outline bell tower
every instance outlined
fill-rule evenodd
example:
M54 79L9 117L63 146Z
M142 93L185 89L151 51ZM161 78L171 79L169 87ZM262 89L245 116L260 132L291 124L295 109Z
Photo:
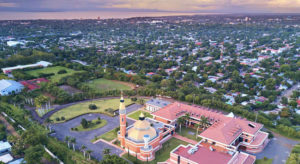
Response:
M125 141L126 129L126 110L124 102L123 94L121 95L120 104L119 110L120 120L120 137L121 147L123 147L124 149L125 145Z

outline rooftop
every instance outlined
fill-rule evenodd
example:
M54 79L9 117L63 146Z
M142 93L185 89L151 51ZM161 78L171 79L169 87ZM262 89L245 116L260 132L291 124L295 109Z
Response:
M152 99L148 101L145 103L152 105L160 107L164 107L168 105L169 104L171 103L169 102L164 100L158 99Z

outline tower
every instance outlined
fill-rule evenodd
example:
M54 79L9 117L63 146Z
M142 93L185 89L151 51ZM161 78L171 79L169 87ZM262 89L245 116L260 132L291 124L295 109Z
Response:
M125 148L123 147L125 147L125 143L126 127L126 109L125 107L123 95L122 94L120 101L119 113L120 117L120 137L121 147Z

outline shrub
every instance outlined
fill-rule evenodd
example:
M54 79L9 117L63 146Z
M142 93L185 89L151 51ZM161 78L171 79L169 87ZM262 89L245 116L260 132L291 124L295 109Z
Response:
M65 117L63 116L62 115L61 120L65 120Z
M88 121L87 120L83 118L81 121L81 124L84 129L87 128L88 128Z
M89 107L90 110L94 110L98 108L97 107L95 104L90 104Z
M64 74L68 72L64 69L62 69L57 72L59 74Z
M78 131L78 128L75 128L75 131Z
M136 99L138 98L135 97L131 98L131 101L135 101L134 102L138 100Z
M97 120L96 123L96 124L100 124L101 122L101 120Z
M56 121L60 121L60 118L58 117L57 116Z

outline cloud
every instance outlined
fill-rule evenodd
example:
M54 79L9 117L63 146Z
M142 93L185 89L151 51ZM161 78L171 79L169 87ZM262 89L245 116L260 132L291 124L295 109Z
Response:
M231 13L254 12L300 12L300 0L0 0L0 11L54 11L52 12L59 11L153 11L176 12L220 12Z
M4 2L0 2L0 7L5 7L9 8L13 7L17 7L17 4L15 3Z

